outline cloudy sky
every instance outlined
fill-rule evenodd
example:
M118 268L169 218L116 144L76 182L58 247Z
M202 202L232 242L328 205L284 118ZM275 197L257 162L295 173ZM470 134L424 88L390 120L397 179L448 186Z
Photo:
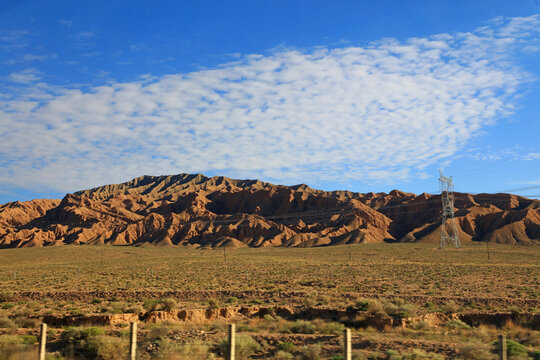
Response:
M540 190L540 0L523 0L515 4L505 1L407 1L377 1L241 1L105 1L77 2L69 1L7 0L0 3L0 202L46 197L58 198L69 192L110 183L124 182L137 176L188 173L259 179L289 185L300 183L327 190L344 189L363 192L399 189L416 193L437 191L438 168L454 178L456 190L475 193L508 191L537 198Z

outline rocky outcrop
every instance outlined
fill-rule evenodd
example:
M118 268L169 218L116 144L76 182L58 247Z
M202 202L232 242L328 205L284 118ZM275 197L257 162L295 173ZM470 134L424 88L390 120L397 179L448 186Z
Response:
M371 326L382 330L388 327L410 327L419 322L424 322L433 327L443 326L452 320L460 320L464 323L472 326L491 325L501 327L513 324L529 328L537 328L540 324L540 314L525 312L483 312L453 313L429 312L410 317L393 317L386 315L375 315L360 311L351 311L340 309L283 306L273 307L245 306L232 306L219 308L200 308L165 311L151 311L137 314L133 313L117 314L95 314L62 316L46 314L42 317L44 322L53 326L79 326L86 325L117 326L127 324L134 321L157 324L162 323L173 323L204 324L219 321L234 321L240 319L262 318L266 315L277 316L289 320L305 320L322 319L341 322L357 327L364 327Z
M303 247L376 242L439 242L441 201L440 196L427 194L417 195L394 190L389 193L371 193L365 194L342 191L327 192L313 189L304 184L290 187L270 184L255 180L238 180L221 177L206 177L200 174L182 174L171 176L143 176L122 184L108 185L67 195L61 200L37 200L0 205L0 247L6 248L74 244L143 245L170 246L177 245L203 248L285 246ZM461 241L485 241L513 244L531 244L540 242L540 201L509 194L458 194L454 203Z

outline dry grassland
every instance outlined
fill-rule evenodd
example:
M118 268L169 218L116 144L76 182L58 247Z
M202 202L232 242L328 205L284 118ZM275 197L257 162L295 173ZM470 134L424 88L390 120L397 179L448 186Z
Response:
M500 332L528 348L514 359L532 358L540 348L540 334L536 324L507 322L480 325L468 324L456 318L439 318L439 323L428 321L426 314L466 314L481 312L494 314L500 312L538 314L540 306L540 247L517 247L490 244L489 255L485 244L468 244L461 249L438 249L434 244L361 244L357 245L313 248L282 248L199 250L184 248L70 246L4 250L0 251L0 333L0 337L34 334L39 323L45 316L82 316L90 314L136 314L185 309L215 309L238 306L265 308L266 315L247 317L236 320L239 332L247 336L248 358L295 359L339 358L340 346L339 335L345 325L353 328L353 341L356 359L493 359L492 343ZM141 358L221 358L220 342L225 336L225 319L195 324L162 321L158 324L141 324ZM100 333L91 341L106 341L126 345L126 324L104 327L107 333ZM64 329L60 326L50 334L56 343L58 359L73 332L84 330ZM371 317L411 319L405 326L371 325L361 322ZM277 308L294 307L295 315L288 318L280 317ZM336 316L348 312L347 319Z
M488 260L486 246L482 244L468 245L459 250L448 248L441 250L431 244L362 244L360 245L311 248L274 248L222 250L197 250L182 248L154 248L73 246L0 250L0 290L20 291L48 291L55 292L104 290L188 291L221 290L247 291L260 290L287 292L294 291L317 292L328 295L358 292L383 296L426 295L456 297L492 297L516 299L540 299L540 247L491 246Z

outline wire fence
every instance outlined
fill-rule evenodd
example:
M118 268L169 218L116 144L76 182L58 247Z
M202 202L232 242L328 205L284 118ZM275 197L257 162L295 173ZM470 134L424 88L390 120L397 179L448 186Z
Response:
M103 335L102 329L89 327L82 330L70 328L64 329L60 340L49 341L52 333L46 324L41 324L39 331L39 342L38 346L14 347L10 349L0 342L0 358L5 359L63 359L69 360L80 359L127 359L131 360L152 358L167 359L218 359L235 360L255 358L288 358L274 356L285 353L291 354L295 344L287 341L275 342L271 354L262 354L260 342L272 341L272 334L248 336L237 332L236 324L214 325L210 327L186 325L186 329L173 336L165 336L159 333L159 327L153 329L144 334L139 333L137 322L131 322L128 330L114 335ZM365 347L367 341L357 336L353 337L350 328L345 328L339 332L325 335L285 334L285 339L296 339L300 336L307 345L302 350L316 357L304 357L308 358L322 358L320 352L320 344L325 344L332 359L353 360L353 349ZM498 335L497 348L498 360L507 360L507 343L505 335ZM452 352L450 347L442 351Z

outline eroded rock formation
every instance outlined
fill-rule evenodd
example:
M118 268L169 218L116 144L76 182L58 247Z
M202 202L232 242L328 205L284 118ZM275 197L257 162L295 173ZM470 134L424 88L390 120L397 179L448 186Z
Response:
M108 185L67 195L61 200L38 200L8 203L0 206L0 248L74 244L147 245L180 245L198 247L212 247L315 246L372 242L439 242L441 202L440 196L426 194L416 195L395 190L389 193L371 193L365 194L342 191L327 192L313 189L305 185L288 186L274 185L254 180L236 180L223 177L206 177L200 174L182 174L170 176L143 176L122 184ZM540 242L540 201L509 194L481 194L475 195L456 193L455 208L462 243L480 241L514 244L530 244Z

